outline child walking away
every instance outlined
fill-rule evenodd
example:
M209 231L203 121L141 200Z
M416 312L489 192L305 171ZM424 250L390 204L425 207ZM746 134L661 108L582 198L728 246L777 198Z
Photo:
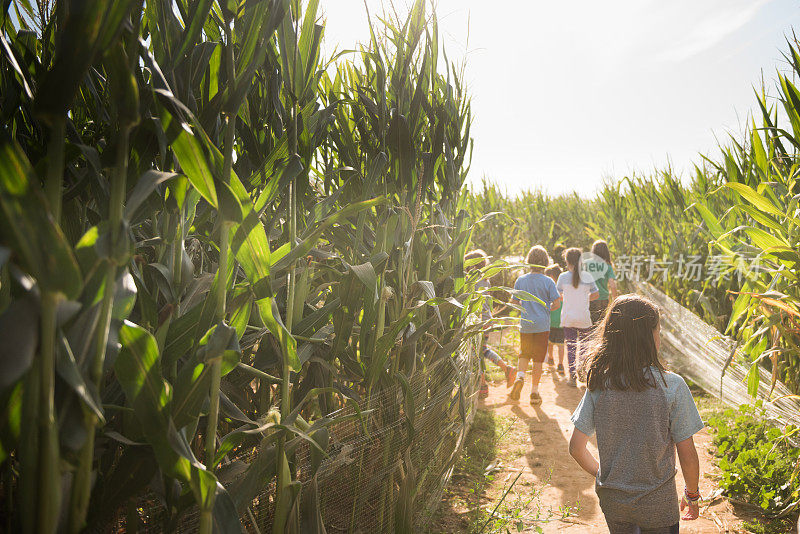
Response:
M529 361L532 361L532 390L530 396L531 405L539 405L542 401L538 388L543 369L543 363L547 353L550 328L550 309L560 306L560 297L554 282L542 272L551 261L545 249L538 245L531 248L526 257L526 263L533 266L530 273L524 274L515 281L514 289L524 291L539 299L541 301L516 299L522 306L520 321L520 351L517 376L509 396L511 400L519 400L524 383L525 374Z
M586 280L581 279L581 261L582 253L581 249L573 247L565 251L564 256L568 271L561 274L556 284L557 288L563 299L561 315L561 325L564 329L565 340L569 370L569 378L567 385L576 386L576 354L578 350L578 345L582 343L588 333L591 326L591 320L589 308L590 301L598 299L598 288L590 276L586 276Z
M512 385L516 377L516 367L510 365L506 362L493 350L488 345L488 323L492 318L492 312L491 299L485 296L483 304L481 318L485 324L482 339L481 354L483 359L487 359L502 369L506 377L507 387ZM488 255L481 249L476 249L465 253L465 262L468 260L479 260L466 268L468 273L485 268L488 264ZM484 398L488 397L488 385L485 379L485 374L484 365L482 365L480 380L479 398ZM482 278L475 283L476 288L489 288L489 280Z
M553 256L552 258L553 262L563 269L565 265L564 264L564 252L566 248L563 244L559 243L554 246L553 251Z
M556 351L554 347L558 347L558 361L557 372L563 375L565 374L564 361L564 330L561 326L561 307L559 304L558 308L551 310L550 315L550 328L548 354L549 363L554 364L555 360L554 354ZM552 264L544 271L546 275L556 282L562 271L558 264Z
M582 270L592 276L598 288L599 294L598 299L590 303L590 307L591 321L593 326L597 325L604 316L609 303L609 297L612 301L617 297L616 276L611 263L611 255L607 243L602 240L598 240L593 243L591 250L590 258L584 260Z
M692 436L704 427L688 387L679 375L666 371L658 359L660 326L658 309L651 301L636 295L624 295L615 300L594 334L594 342L585 364L588 388L571 419L575 427L569 443L569 452L581 467L596 478L596 492L611 534L640 532L655 533L677 533L679 529L679 498L675 483L676 451L686 484L680 503L680 510L687 509L683 519L689 520L698 518L699 486L699 462ZM587 449L588 438L596 431L599 462Z

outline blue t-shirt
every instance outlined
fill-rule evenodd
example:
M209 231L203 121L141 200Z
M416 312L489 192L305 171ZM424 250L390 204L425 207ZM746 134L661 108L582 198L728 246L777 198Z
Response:
M523 309L520 320L520 333L535 333L548 332L550 328L550 307L560 296L555 284L551 278L541 273L528 273L519 277L515 282L514 289L524 291L544 301L544 305L537 301L518 299Z

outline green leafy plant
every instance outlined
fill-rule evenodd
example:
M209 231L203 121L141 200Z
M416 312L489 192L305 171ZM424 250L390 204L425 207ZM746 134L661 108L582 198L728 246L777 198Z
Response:
M775 427L766 419L759 399L754 406L742 405L738 410L728 409L709 417L708 424L714 431L713 442L719 459L718 464L723 473L720 484L731 496L757 507L766 515L772 517L796 516L800 500L800 449L795 448L789 440L796 436L798 429L789 424L784 430Z

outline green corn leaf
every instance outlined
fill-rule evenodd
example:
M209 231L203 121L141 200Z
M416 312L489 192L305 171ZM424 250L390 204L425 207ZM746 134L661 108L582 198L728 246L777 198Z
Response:
M732 307L731 313L726 330L726 334L731 332L736 323L741 316L746 313L751 302L751 297L747 293L743 292L738 295L738 296Z
M37 281L42 290L62 293L70 300L76 299L81 291L83 280L73 251L61 229L49 215L46 202L28 161L21 149L15 142L6 140L0 144L0 223L0 234L22 260L26 269Z
M753 363L748 371L746 381L747 379L747 389L748 393L752 398L756 398L758 392L758 388L760 381L759 367L758 363Z
M53 67L46 74L41 82L39 91L36 97L37 112L48 121L57 120L65 116L85 74L98 52L109 48L111 36L115 34L134 4L134 0L111 1L107 0L76 0L71 2L58 33Z
M233 192L230 185L223 183L217 185L217 189L218 193L220 214L223 220L230 222L241 223L243 219L243 207L239 200Z
M173 173L163 172L155 170L149 170L140 177L133 189L128 196L125 206L125 217L130 218L144 201L155 189L158 185L180 175Z
M741 204L736 207L746 213L756 221L770 228L779 233L783 233L786 228L769 215L758 209L752 206L744 204Z
M37 300L30 294L24 297L13 300L0 316L0 339L5 340L0 347L0 391L4 391L17 381L29 369L35 355L39 338L39 309Z
M756 192L746 185L739 183L729 183L724 184L729 188L734 190L746 200L762 211L778 217L782 218L786 215L780 210L768 199L764 196Z
M787 242L781 237L769 233L759 228L745 227L744 231L748 234L755 245L762 249L779 248L790 248Z
M200 415L203 404L208 400L211 375L210 366L203 363L193 363L187 362L183 366L177 376L174 387L173 400L171 407L171 413L175 426L179 429L197 421Z
M201 31L214 3L213 0L199 0L191 3L191 10L189 19L184 30L180 44L177 48L175 56L176 66L179 66L183 60L188 54L189 49L196 44L197 40L201 35Z
M197 356L199 360L209 365L217 360L221 360L221 376L224 376L237 366L241 357L241 349L238 342L238 337L235 329L227 324L223 321L211 328L203 337L200 341Z
M59 335L57 350L57 355L56 368L58 373L79 397L83 402L96 416L100 422L105 423L105 418L100 405L101 404L98 393L94 387L87 384L76 362L68 342L65 336Z
M290 370L299 372L302 365L297 354L297 343L295 339L287 329L279 313L276 302L273 298L262 298L256 302L261 318L265 325L277 340L282 350L282 356L286 359Z
M166 107L161 107L161 119L167 137L184 173L192 185L205 200L215 208L219 207L213 171L214 165L213 160L214 154L207 154L204 132L191 113L170 91L162 89L155 89L155 94L174 111L168 111ZM190 125L182 122L180 117L173 114L182 113L193 121L194 131Z
M371 359L367 373L367 378L370 389L375 386L379 379L385 369L390 351L394 346L401 331L411 322L415 315L415 310L407 310L402 316L393 323L389 331L377 340L375 352Z
M171 392L162 376L157 343L152 335L137 325L126 321L120 330L122 349L115 363L115 371L127 399L141 427L148 442L152 447L160 467L167 474L189 484L197 503L203 508L212 507L215 495L223 491L213 474L207 471L196 459L184 437L176 428L170 416ZM226 529L232 528L230 523L226 521Z
M239 294L235 294L233 300L227 307L227 311L230 315L230 325L235 329L237 338L241 339L245 332L250 318L253 302L252 294L244 288Z
M273 265L273 270L277 272L283 271L296 260L304 256L309 253L323 233L329 228L340 221L357 213L362 210L369 209L387 202L386 198L375 198L370 200L352 203L334 214L331 215L319 223L310 234L306 237L286 255Z
M182 129L171 145L181 165L182 169L193 186L207 202L216 209L218 205L217 193L212 172L201 145L191 133Z
M170 400L170 392L162 377L158 347L154 337L142 328L130 322L126 321L120 330L121 351L115 362L115 372L130 405L133 409L148 442L152 445L159 464L168 474L186 481L191 480L191 465L183 461L167 442L168 416L168 408Z
M201 317L203 310L203 304L198 304L170 323L166 338L162 356L163 360L165 366L169 366L189 351L195 342L195 329Z
M756 165L761 172L763 177L765 178L769 176L769 166L765 149L755 124L753 120L752 129L752 145L754 153L754 157Z
M777 75L783 92L784 108L790 120L794 135L794 139L800 138L800 92L789 79L781 74Z

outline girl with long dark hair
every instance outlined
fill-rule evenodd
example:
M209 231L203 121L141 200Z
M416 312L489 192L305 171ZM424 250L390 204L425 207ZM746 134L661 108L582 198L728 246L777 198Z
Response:
M598 299L590 303L590 312L592 325L596 325L601 320L604 315L609 303L609 297L612 302L617 296L616 276L612 264L610 251L607 243L603 240L597 240L592 244L590 260L585 259L582 269L591 275L597 285L599 293Z
M568 270L560 275L557 281L556 286L563 299L561 315L561 325L564 329L564 333L569 370L569 376L568 385L576 386L576 358L579 345L588 333L592 325L589 307L590 301L597 299L599 295L598 288L590 276L581 277L581 261L582 253L581 249L573 247L564 251L564 258Z
M639 295L623 295L615 300L596 329L583 368L586 372L587 390L572 417L574 428L569 445L569 452L581 467L596 478L595 488L611 534L643 532L657 534L678 533L681 510L688 508L683 519L689 520L698 518L699 486L699 462L692 436L704 427L688 386L679 375L666 371L658 357L660 342L660 314L655 304ZM680 504L675 482L676 450L686 484ZM587 449L588 438L596 432L599 461Z

